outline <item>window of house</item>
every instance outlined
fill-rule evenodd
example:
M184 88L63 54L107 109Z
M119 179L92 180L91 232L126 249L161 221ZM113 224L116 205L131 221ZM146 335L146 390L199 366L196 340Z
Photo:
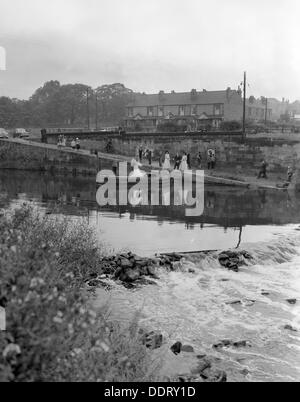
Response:
M129 107L131 108L128 108L128 117L133 117L133 108Z
M164 108L165 107L161 106L158 108L158 112L159 116L164 116Z
M185 114L185 106L179 106L179 113L177 113L181 116L184 116Z
M221 104L215 104L214 107L214 115L223 115L223 105Z
M197 113L197 106L196 105L192 105L191 108L191 115L196 115Z
M153 116L154 114L154 108L152 107L148 107L147 110L147 115L149 116Z

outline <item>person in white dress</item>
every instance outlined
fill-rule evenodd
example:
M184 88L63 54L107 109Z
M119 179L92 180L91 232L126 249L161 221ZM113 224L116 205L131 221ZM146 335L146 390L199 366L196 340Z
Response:
M131 162L131 166L133 170L129 175L129 177L137 178L141 178L146 177L147 173L139 169L143 165L139 162L134 158L133 158ZM143 200L143 193L141 189L137 190L131 191L129 193L129 201L132 206L136 206L141 204Z
M5 331L6 329L6 313L4 307L0 306L0 331Z
M76 143L75 139L72 139L71 143L71 147L74 151L76 148Z
M184 152L180 166L180 170L183 171L189 170L188 169L187 158L187 154L185 153Z
M171 168L170 159L170 155L168 151L166 151L165 156L164 162L163 165L163 169L166 170L170 170Z
M131 166L133 169L134 170L130 173L129 177L134 177L139 178L137 177L142 177L146 176L146 173L144 171L140 170L140 167L142 167L142 164L139 162L134 158L133 158L131 162Z

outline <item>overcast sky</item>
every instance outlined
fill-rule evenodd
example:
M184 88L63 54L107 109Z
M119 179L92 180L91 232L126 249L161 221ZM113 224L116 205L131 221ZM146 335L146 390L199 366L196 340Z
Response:
M235 89L242 79L243 71L247 69L250 88L249 95L275 97L285 97L291 100L300 99L300 0L59 0L0 0L0 46L5 47L7 55L7 71L0 71L0 95L23 98L27 98L47 80L58 80L62 83L85 83L94 87L107 83L121 82L135 91L156 92L163 90L187 91L193 88L213 90L231 87Z

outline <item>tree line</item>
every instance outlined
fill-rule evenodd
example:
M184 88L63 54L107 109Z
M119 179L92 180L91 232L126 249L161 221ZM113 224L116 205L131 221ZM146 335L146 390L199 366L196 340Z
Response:
M6 97L0 97L0 127L8 128L21 127L89 127L94 128L105 124L114 125L119 125L125 116L125 106L132 99L133 91L118 83L109 85L104 85L100 86L95 89L89 86L82 84L71 84L61 85L59 81L49 81L35 91L33 95L27 100L22 100Z

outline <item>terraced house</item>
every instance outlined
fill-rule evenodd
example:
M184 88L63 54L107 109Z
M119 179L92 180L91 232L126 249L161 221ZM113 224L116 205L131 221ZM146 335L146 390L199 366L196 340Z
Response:
M242 92L240 88L236 90L228 88L226 90L214 91L208 91L204 90L200 91L193 89L189 92L177 93L174 91L167 93L161 91L157 94L135 94L134 98L127 106L126 111L125 126L128 131L134 130L152 132L156 131L158 126L166 122L171 121L179 125L185 126L189 130L199 130L208 126L217 130L220 126L222 121L241 121L243 111ZM256 109L261 109L258 115L253 115L253 117L261 117L265 106L262 103L259 108L257 104ZM248 112L251 108L246 109L248 119Z
M261 97L260 99L256 99L252 96L250 96L246 103L246 116L247 120L257 121L266 120L264 119L271 120L272 118L272 108L268 107L268 102L265 98Z

